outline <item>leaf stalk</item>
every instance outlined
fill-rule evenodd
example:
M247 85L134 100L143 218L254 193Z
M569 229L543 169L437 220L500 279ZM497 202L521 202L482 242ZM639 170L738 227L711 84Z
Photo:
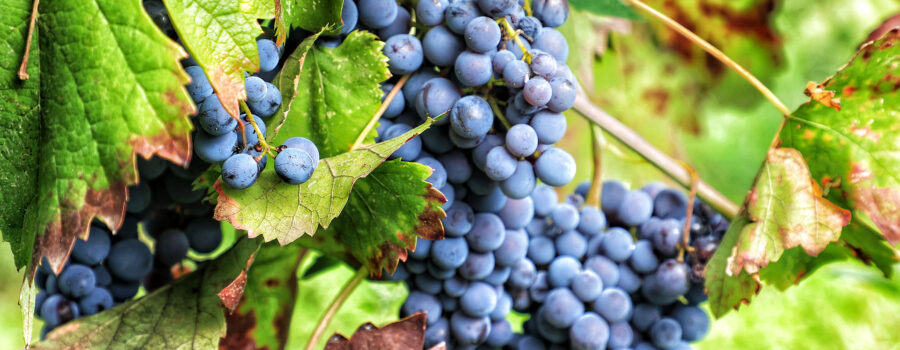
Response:
M395 84L393 88L382 102L379 108L369 121L348 151L352 151L360 147L369 133L374 129L380 117L381 117L393 100L398 94L400 90L405 84L411 75L408 74L401 77L399 81Z

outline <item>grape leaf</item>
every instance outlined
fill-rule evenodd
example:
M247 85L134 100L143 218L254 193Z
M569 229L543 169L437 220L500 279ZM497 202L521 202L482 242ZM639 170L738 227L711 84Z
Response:
M239 100L246 99L244 80L245 71L252 72L258 71L260 65L255 37L262 33L262 29L256 19L258 15L265 12L266 5L257 4L264 0L229 0L225 1L211 0L163 0L167 8L173 24L183 44L191 53L194 60L202 67L224 108L233 116L239 115Z
M305 237L297 242L343 260L354 266L364 265L373 276L380 276L383 269L392 272L396 269L399 259L406 261L407 249L415 249L417 237L435 240L443 238L443 228L440 219L446 216L440 206L447 201L440 192L424 180L432 173L429 168L420 164L393 160L384 163L366 177L357 182L344 210L328 229L311 237Z
M218 293L242 274L260 245L260 240L244 238L226 253L207 265L141 298L129 301L112 309L67 323L50 332L45 340L33 345L33 349L55 349L104 347L138 349L172 349L176 348L199 349L218 348L220 339L226 332L225 311Z
M290 323L297 294L297 267L307 250L295 244L283 246L269 243L262 246L256 256L247 274L247 284L240 303L235 311L226 316L227 332L218 347L226 349L281 349L285 347L290 329Z
M325 350L383 349L410 350L418 350L423 348L425 340L426 319L423 313L417 313L410 316L379 328L370 323L363 324L356 330L349 340L342 335L336 333L326 342Z
M240 0L240 12L250 15L254 18L265 19L271 19L275 17L276 11L276 1L272 0Z
M339 33L342 23L341 14L342 12L343 0L275 0L280 2L280 6L281 12L276 12L276 30L278 34L278 40L283 42L283 35L290 31L290 28L300 28L310 32L318 32L324 29L326 35L335 35Z
M628 6L627 6L620 0L568 0L569 4L574 8L580 10L584 10L592 12L596 14L601 15L631 19L637 19L641 18Z
M282 94L282 106L276 114L269 119L269 125L266 137L267 141L273 141L276 137L279 131L287 119L287 116L292 106L293 101L300 92L298 89L298 85L303 74L303 66L310 49L314 47L315 42L322 32L318 32L304 39L285 61L282 68L278 73L273 80L273 84L277 86Z
M319 226L326 228L341 212L347 202L352 187L358 179L367 175L384 162L387 157L406 142L428 128L432 123L432 119L428 119L425 123L396 138L372 145L364 146L352 151L320 160L318 167L309 180L301 185L289 185L280 180L272 168L264 170L254 185L244 190L235 190L222 185L220 180L214 185L219 195L214 217L218 220L230 222L235 228L247 230L251 238L261 234L267 242L276 238L282 245L293 241L305 235L313 235Z
M357 31L347 36L341 45L334 49L315 47L311 48L304 58L292 56L289 64L275 80L275 84L281 89L287 108L282 109L283 116L275 117L290 120L278 131L282 136L275 139L276 144L291 136L304 136L314 141L323 157L330 157L345 152L354 142L379 107L383 93L378 84L390 77L387 65L387 58L380 52L384 44L369 32ZM374 142L375 129L365 139L366 144Z

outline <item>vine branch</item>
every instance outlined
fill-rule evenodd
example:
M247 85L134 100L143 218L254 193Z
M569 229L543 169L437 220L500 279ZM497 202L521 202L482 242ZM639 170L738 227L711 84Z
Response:
M688 199L688 204L685 218L685 222L682 233L682 240L680 243L680 247L678 257L678 262L683 262L684 252L691 252L692 248L690 245L690 236L694 204L699 177L695 170L686 163L682 162L681 163L685 170L689 173L691 182L690 183L690 189Z
M335 298L318 323L305 348L307 350L314 350L319 341L324 334L331 320L342 305L349 297L362 280L368 273L367 269L364 266L359 268L355 276L345 284L340 293Z
M18 76L20 80L25 80L29 79L29 75L27 71L28 62L30 54L31 45L34 29L36 23L36 19L38 14L39 0L34 0L33 3L32 13L31 13L26 39L26 44L21 64L18 71Z
M405 84L411 75L408 74L401 77L399 81L395 84L393 88L382 102L381 105L354 142L350 149L352 151L360 147L364 141L366 136L370 133L377 123L380 118Z

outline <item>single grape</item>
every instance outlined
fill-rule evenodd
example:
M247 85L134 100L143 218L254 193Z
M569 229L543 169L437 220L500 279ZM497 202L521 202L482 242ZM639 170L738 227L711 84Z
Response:
M39 314L41 319L43 319L46 325L52 328L60 325L80 317L81 315L77 303L68 301L63 295L55 294L48 297L42 304Z
M452 269L445 269L438 266L430 261L426 261L426 270L429 276L436 280L441 281L445 280L452 277L456 275L456 270ZM440 292L439 287L435 286L433 291L429 292L436 293Z
M414 106L416 102L416 97L424 84L431 79L441 77L432 69L422 69L412 75L402 89L406 102L406 106Z
M643 282L642 278L629 267L626 264L622 263L618 265L619 275L620 277L617 286L618 287L629 293L635 293L639 291L641 287Z
M424 84L416 99L416 109L419 116L423 118L435 118L448 112L461 97L459 90L449 79L443 78L433 78ZM437 123L441 125L446 124L450 118L444 117Z
M541 51L537 50L532 57L531 62L529 66L535 74L545 78L545 79L549 79L550 76L556 72L557 68L557 64L556 60L553 56L548 53Z
M483 170L486 162L487 154L490 150L497 146L502 146L504 143L504 139L501 134L492 133L487 135L482 143L479 144L472 152L472 160L476 167Z
M559 328L566 328L571 326L585 311L583 302L577 298L571 290L567 288L554 288L547 295L543 308L543 318L552 325Z
M378 29L383 28L391 24L395 19L397 15L399 6L397 4L395 0L358 0L358 4L359 22L371 29Z
M459 297L463 295L467 289L470 282L458 276L455 276L450 278L443 280L442 285L444 293L452 297Z
M231 132L217 136L212 136L201 130L194 134L194 149L197 156L204 161L211 163L219 163L224 161L233 155L238 144L238 138L237 133Z
M554 242L547 237L539 236L538 237L534 237L530 240L527 255L536 265L545 265L551 262L556 254Z
M456 148L463 149L471 149L476 147L483 142L486 136L482 136L474 138L468 138L459 135L456 131L451 128L449 133L449 137L451 141Z
M432 324L438 321L441 316L441 305L437 298L432 295L427 294L416 291L410 293L402 307L404 315L408 316L418 312L422 312L426 314L428 324Z
M608 322L613 323L627 321L631 314L632 310L632 302L630 296L623 290L619 288L613 287L604 290L594 303L594 311L603 316Z
M465 239L461 237L455 238L447 238L434 242L431 249L431 258L433 262L441 268L450 269L459 267L464 263L468 255L469 249Z
M625 225L629 227L639 226L645 222L651 217L653 209L653 203L650 197L645 192L637 190L639 191L629 191L623 199L618 211L618 219Z
M450 237L458 237L466 234L471 230L474 220L474 213L470 206L463 202L456 202L448 209L446 209L446 218L442 219L442 221L446 235Z
M503 49L498 51L492 58L492 65L493 69L496 74L503 74L505 66L511 62L512 62L517 60L515 54L508 50Z
M488 316L497 304L497 296L493 287L487 283L481 282L472 282L469 286L464 294L460 298L460 308L468 316L475 317Z
M558 77L554 77L549 80L552 94L550 99L547 103L548 109L555 112L562 112L571 108L574 104L577 92L573 82L565 78Z
M76 262L88 265L96 265L102 262L107 256L109 252L111 244L111 240L108 231L100 227L92 225L89 231L88 240L76 239L71 252L71 258Z
M443 154L455 149L455 146L450 137L449 125L435 125L421 133L421 139L426 150L436 154ZM383 118L381 122L385 121ZM382 132L378 134L384 134Z
M468 255L465 262L456 270L460 276L472 281L479 281L484 279L490 275L493 272L495 265L494 255L490 252L482 253L471 251Z
M185 228L185 232L188 239L190 248L200 253L204 254L213 252L221 243L222 239L222 235L221 224L217 221L210 218L200 217L189 222Z
M610 329L608 323L596 314L592 312L586 312L577 319L569 330L569 336L571 343L572 349L579 350L601 350L606 349L610 334Z
M501 34L499 26L493 19L484 16L480 16L473 19L467 24L464 35L466 43L469 49L474 52L483 53L496 49L501 39Z
M152 180L157 178L164 173L167 168L166 160L155 156L148 160L142 157L138 157L137 163L139 174L143 179Z
M581 270L581 262L570 256L557 256L550 264L547 270L548 272L548 282L553 287L569 287L574 276Z
M631 345L634 339L634 333L631 327L627 321L623 321L621 322L611 323L609 327L610 329L610 336L608 344L609 348L618 349L625 348Z
M383 39L386 39L398 34L406 34L410 31L411 17L410 12L405 8L399 5L397 15L394 20L388 26L378 29L377 30L378 36Z
M650 329L649 334L650 338L655 346L662 349L668 349L673 348L679 344L682 338L682 330L678 322L672 318L664 317L655 322Z
M561 26L565 22L568 15L568 2L565 0L535 0L532 4L532 10L534 13L535 17L539 18L546 26L553 27Z
M156 260L164 266L169 267L181 262L185 258L189 248L189 240L183 231L175 229L170 229L163 232L156 237L156 247L155 254Z
M511 155L518 157L525 157L534 153L538 145L538 138L534 129L530 126L524 124L520 124L511 127L508 131L505 138L506 144L506 148Z
M235 189L245 189L251 186L257 179L259 172L258 164L251 155L241 153L234 155L226 160L223 164L221 177L224 183L228 186Z
M96 288L96 277L90 267L83 265L69 263L59 276L58 281L58 287L61 293L72 298L80 298L89 294Z
M601 248L605 255L614 261L619 262L626 261L632 254L635 248L633 238L629 232L619 227L614 227L606 231L605 236L601 244Z
M472 174L472 168L466 155L459 150L453 150L437 157L437 158L447 171L447 182L454 184L462 184L469 180Z
M513 336L513 332L508 322L504 319L499 319L492 322L491 328L491 332L486 340L486 344L493 347L501 347L508 344L512 340Z
M558 201L558 197L555 191L551 187L541 184L543 185L537 185L531 195L534 205L535 215L543 217L549 216L556 206Z
M197 123L203 131L213 136L217 136L231 133L237 125L237 121L229 114L222 105L217 95L214 94L204 100L204 101L199 107L200 112L197 118Z
M683 219L686 215L688 201L687 197L681 192L673 189L665 189L658 192L653 201L653 215L663 219L669 218L678 219Z
M464 346L472 346L483 343L487 338L491 331L491 324L489 316L475 317L466 316L463 312L456 312L450 317L451 330L457 344Z
M536 49L549 53L555 57L558 62L562 63L566 62L569 54L569 50L567 42L561 33L555 29L545 27L538 32L534 39L532 46Z
M406 161L414 161L419 155L421 153L422 143L421 139L417 136L415 136L394 152L390 157L393 159L400 158ZM400 136L413 129L409 126L404 124L396 123L385 131L384 139L389 140Z
M198 66L185 67L185 70L191 78L191 82L186 87L191 97L196 104L200 104L208 97L212 95L214 91L202 68Z
M517 160L508 151L505 147L497 146L490 150L487 155L485 167L485 172L489 178L495 181L502 181L507 179L513 175L517 167Z
M503 79L507 86L511 88L522 88L529 81L530 73L531 72L528 64L520 60L514 60L506 64L502 72Z
M514 101L515 98L511 98L513 99L508 100L507 105L505 109L505 115L507 119L511 125L528 124L533 116L529 114L525 114L516 107Z
M449 30L446 26L439 25L430 29L426 34L422 42L425 58L434 65L440 67L448 67L453 65L458 55L464 51L466 47L463 39ZM427 0L422 2L429 2Z
M307 152L312 158L313 163L318 164L320 159L320 155L317 147L314 142L308 139L303 137L296 136L287 139L281 145L287 148L296 148L301 149Z
M522 229L533 219L533 203L531 198L526 197L522 199L508 199L503 207L497 214L507 229Z
M548 111L547 110L536 113L530 122L529 125L533 128L537 135L539 143L544 144L553 144L561 140L565 134L567 126L567 123L564 115L560 113Z
M98 265L91 268L95 276L96 284L99 287L104 287L108 285L112 282L112 277L106 267L102 265Z
M540 107L546 105L549 101L552 95L552 89L548 81L541 77L533 77L526 82L523 89L524 97L529 104Z
M709 318L704 310L695 306L679 306L672 312L672 316L680 325L682 329L682 337L684 340L692 342L701 340L706 334L709 328Z
M462 137L472 139L483 137L487 134L493 124L493 120L494 116L489 104L483 98L473 95L468 95L456 101L451 110L450 117L450 123L452 130Z
M664 219L659 223L656 231L651 234L653 234L652 238L654 247L662 256L671 257L677 253L678 247L682 240L682 236L683 224L677 220L673 219Z
M531 16L527 16L519 20L517 24L518 29L521 29L523 33L528 37L533 39L539 32L543 25L539 19L535 17Z
M454 65L454 70L456 77L461 84L467 87L472 87L484 85L489 81L493 74L491 56L485 54L477 53L470 51L464 51L457 56ZM549 92L549 83L548 90Z
M421 157L416 160L417 163L422 164L432 169L432 173L425 181L431 183L434 187L438 188L442 187L446 184L447 178L447 172L443 165L437 160L433 158L429 157Z
M477 4L482 11L492 17L497 18L506 16L515 11L515 9L518 5L517 0L477 0Z
M416 6L416 18L418 22L427 26L435 26L441 24L444 19L444 12L449 5L449 0L424 0L418 2Z
M450 324L446 317L441 317L438 321L428 325L425 331L425 342L424 344L425 348L430 348L439 344L449 342L450 328Z
M382 116L384 118L393 118L401 114L405 108L406 102L401 88L397 93L394 99L389 103ZM390 92L394 88L394 84L383 84L381 87L383 94L381 100L383 103Z
M482 15L474 0L459 0L450 3L444 14L445 16L445 23L449 29L458 34L463 35L468 24L473 19Z
M341 29L341 35L346 35L353 31L356 28L359 17L359 12L357 6L353 0L344 0L341 15L342 28Z
M613 286L617 285L620 278L618 267L614 262L603 256L597 255L588 258L584 263L584 267L592 271L600 277L604 286Z
M505 195L512 199L523 199L528 197L532 192L536 185L536 181L533 167L530 162L521 160L516 163L516 168L513 174L508 178L500 183L500 188Z
M653 250L653 246L651 242L645 239L642 239L635 243L633 252L630 258L630 264L635 271L644 274L654 272L659 264L659 262Z
M442 289L442 281L433 277L428 273L420 273L415 276L415 284L419 290L432 295L437 295Z
M512 288L521 289L529 288L536 279L537 271L533 262L527 258L521 258L515 262L512 266L508 281L508 285Z
M87 295L80 299L79 304L80 310L85 316L92 315L104 310L111 308L113 305L113 297L105 288L95 288Z
M267 118L272 116L280 109L282 102L282 97L281 93L276 86L270 83L266 83L267 88L265 97L259 102L247 102L252 114L258 117Z
M398 75L409 74L417 70L421 66L424 59L423 49L420 41L416 37L406 34L399 34L391 37L386 41L383 50L384 55L388 58L388 63L391 73ZM372 0L363 0L367 2Z
M587 253L587 242L583 235L576 231L572 230L573 231L567 231L563 233L555 238L555 244L558 256L568 256L580 259Z
M480 213L475 214L473 227L467 235L466 233L466 238L469 248L474 251L479 252L488 253L498 248L503 243L505 236L505 230L503 222L499 216L491 213Z

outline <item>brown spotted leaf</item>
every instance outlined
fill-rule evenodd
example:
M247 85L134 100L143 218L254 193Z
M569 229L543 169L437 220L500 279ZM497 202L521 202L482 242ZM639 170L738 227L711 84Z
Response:
M838 111L841 109L840 100L835 98L835 91L825 90L822 85L815 82L808 82L804 94L810 97L813 101L817 101L828 107L832 108Z
M426 318L423 313L418 313L379 328L370 323L363 324L356 330L349 340L344 336L336 333L327 342L324 350L422 350L425 340Z

